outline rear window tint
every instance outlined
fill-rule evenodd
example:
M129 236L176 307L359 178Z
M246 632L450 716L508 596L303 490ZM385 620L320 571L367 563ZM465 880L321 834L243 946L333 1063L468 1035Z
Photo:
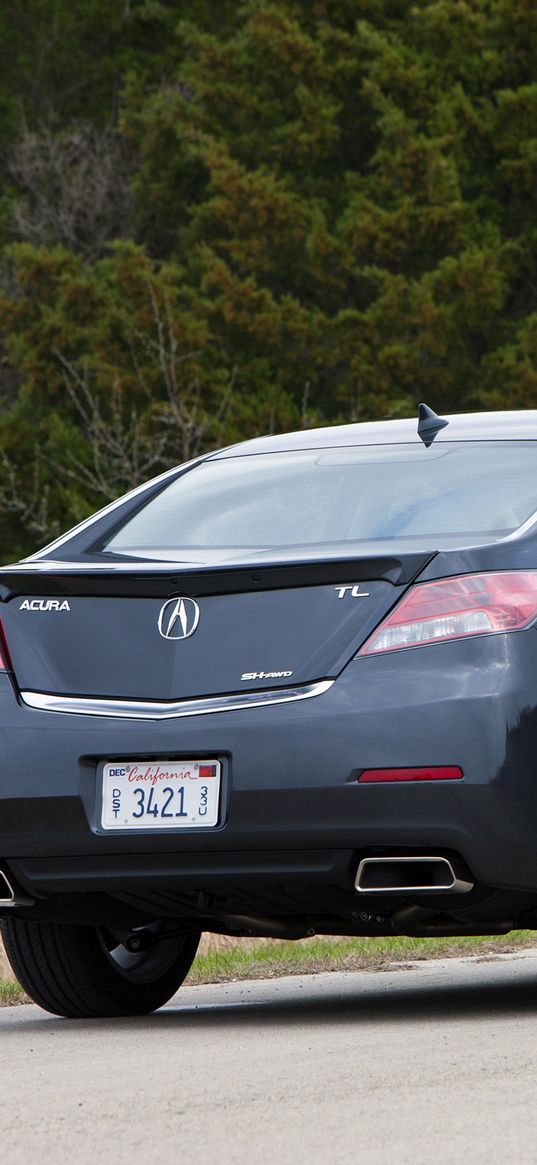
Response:
M259 551L278 548L327 547L335 543L390 542L420 548L471 544L506 537L537 511L537 442L468 442L457 444L371 446L226 458L203 463L171 483L121 526L102 549L110 553L166 558L191 557L198 551Z

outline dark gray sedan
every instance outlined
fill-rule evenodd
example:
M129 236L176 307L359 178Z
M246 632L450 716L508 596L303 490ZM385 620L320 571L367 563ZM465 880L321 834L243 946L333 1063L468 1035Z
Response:
M0 570L1 661L0 684L0 916L5 945L16 975L32 997L46 1009L69 1017L148 1013L171 997L189 970L202 931L242 936L499 934L537 922L537 411L441 417L422 405L418 420L359 424L252 440L180 466L121 499L31 558Z

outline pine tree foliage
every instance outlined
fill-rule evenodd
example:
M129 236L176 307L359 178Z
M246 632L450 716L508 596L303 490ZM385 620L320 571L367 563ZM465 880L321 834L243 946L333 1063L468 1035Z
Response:
M439 411L534 406L537 402L537 6L527 0L151 0L4 0L0 18L0 459L4 558L25 551L153 471L202 450L260 432L345 420L410 415L423 397Z

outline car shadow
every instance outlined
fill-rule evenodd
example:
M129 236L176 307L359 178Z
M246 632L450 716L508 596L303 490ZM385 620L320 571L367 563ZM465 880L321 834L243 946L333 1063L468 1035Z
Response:
M3 1013L0 1009L0 1036L57 1030L57 1024L72 1026L79 1033L129 1029L135 1024L137 1032L202 1028L298 1026L411 1023L445 1023L530 1015L537 1011L537 961L531 959L532 969L521 969L511 977L505 965L497 964L502 981L481 982L476 978L469 982L465 975L462 982L424 982L415 967L389 972L389 979L384 971L339 974L273 980L275 990L272 996L266 980L238 982L195 989L200 999L189 999L181 1003L181 990L171 1004L149 1016L94 1020L65 1020L25 1007L21 1008L16 1022L3 1023ZM410 969L416 972L416 981L409 981ZM234 998L229 1000L229 987Z

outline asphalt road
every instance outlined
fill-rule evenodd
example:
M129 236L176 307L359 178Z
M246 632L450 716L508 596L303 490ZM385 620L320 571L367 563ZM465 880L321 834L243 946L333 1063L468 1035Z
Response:
M412 1163L537 1162L537 950L493 959L453 960L406 965L396 970L313 976L183 989L171 1004L149 1019L89 1022L54 1019L33 1006L0 1009L0 1152L3 1165L98 1165L131 1163L213 1162L217 1165L359 1162L367 1165Z

